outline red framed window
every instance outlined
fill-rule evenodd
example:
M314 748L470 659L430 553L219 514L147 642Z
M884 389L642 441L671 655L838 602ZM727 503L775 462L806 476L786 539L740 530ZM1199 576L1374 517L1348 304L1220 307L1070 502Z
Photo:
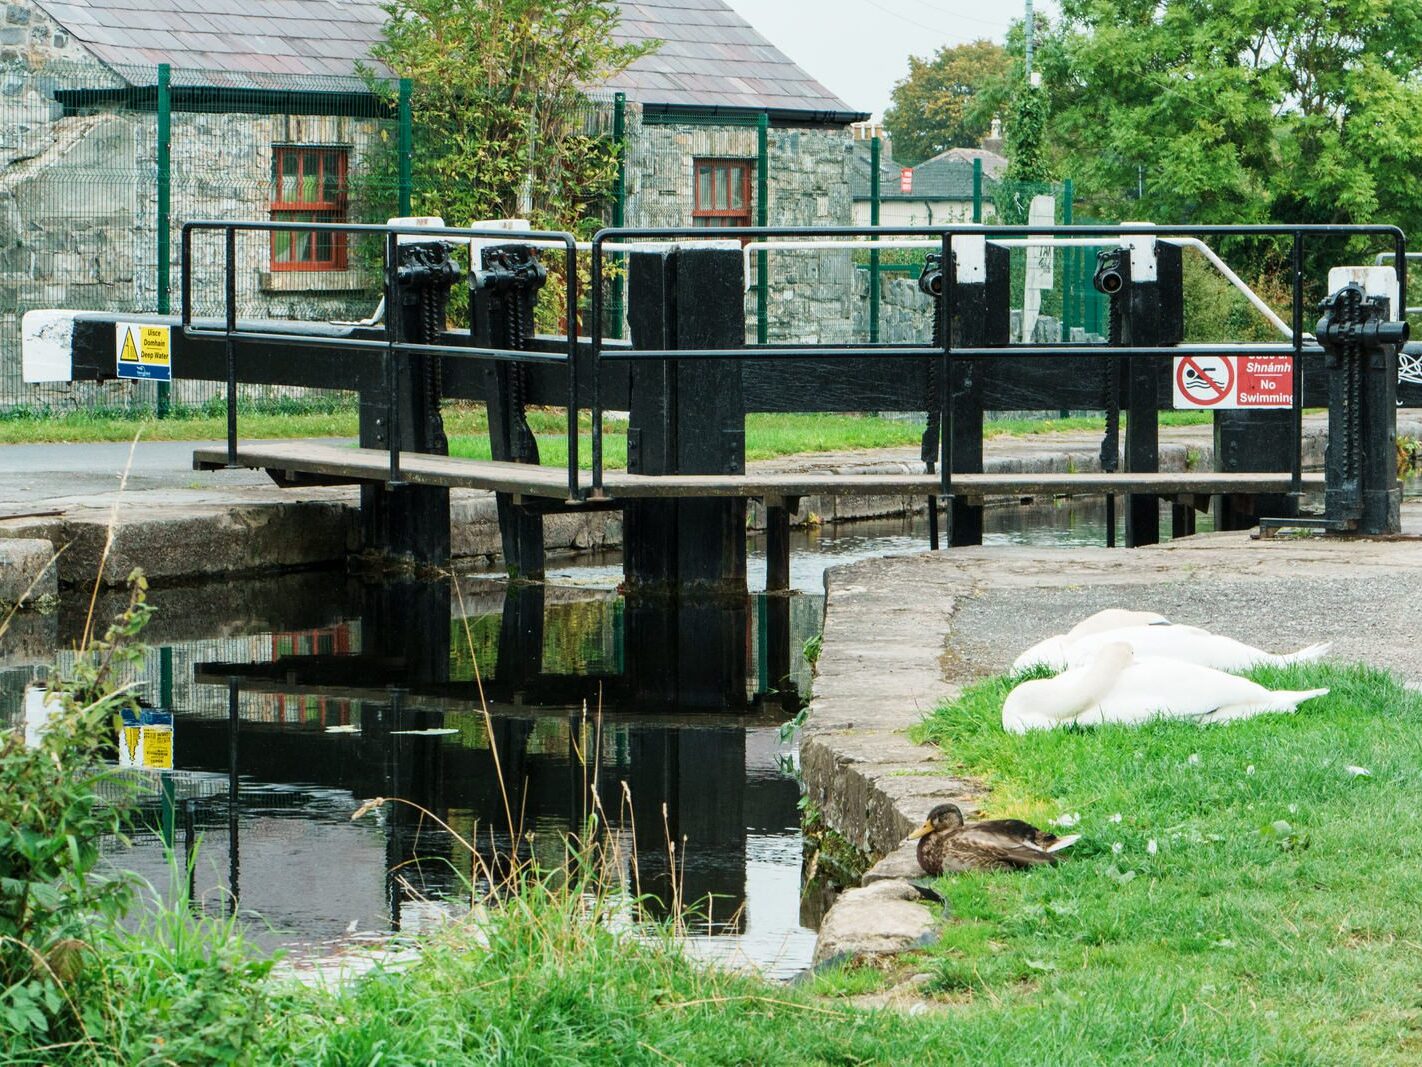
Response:
M751 174L753 161L741 159L696 159L693 163L693 178L694 194L693 227L751 226Z
M347 185L348 149L339 147L275 146L273 152L273 200L271 206L271 221L328 223L347 221ZM293 230L272 232L271 265L273 271L343 270L347 264L347 235L343 233Z

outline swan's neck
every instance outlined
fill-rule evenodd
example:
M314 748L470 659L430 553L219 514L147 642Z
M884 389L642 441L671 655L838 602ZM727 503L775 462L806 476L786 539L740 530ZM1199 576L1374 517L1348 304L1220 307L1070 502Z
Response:
M1050 687L1051 708L1038 708L1039 712L1057 719L1073 717L1098 703L1117 681L1126 663L1120 656L1104 652L1099 654L1086 666L1069 670L1053 679L1045 680Z

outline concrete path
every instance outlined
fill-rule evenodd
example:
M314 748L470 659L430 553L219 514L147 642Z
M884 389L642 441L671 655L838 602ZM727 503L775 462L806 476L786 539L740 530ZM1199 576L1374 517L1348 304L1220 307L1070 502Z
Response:
M129 472L126 491L137 494L161 490L174 495L172 499L193 503L240 491L244 497L249 489L272 490L272 499L279 499L279 492L264 472L245 470L198 472L192 469L193 450L201 445L225 447L225 442L200 442L140 441L135 447L126 442L16 444L0 445L0 516L17 515L28 509L49 510L64 507L103 507L112 503L126 467Z

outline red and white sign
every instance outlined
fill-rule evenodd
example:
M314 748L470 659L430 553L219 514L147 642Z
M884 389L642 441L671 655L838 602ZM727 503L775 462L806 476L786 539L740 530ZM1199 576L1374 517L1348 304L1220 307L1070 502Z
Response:
M910 168L902 168L900 175L900 189L901 193L909 193L912 191L913 177L913 170Z
M1184 356L1174 358L1174 408L1178 410L1287 408L1292 406L1294 378L1291 357L1267 356Z

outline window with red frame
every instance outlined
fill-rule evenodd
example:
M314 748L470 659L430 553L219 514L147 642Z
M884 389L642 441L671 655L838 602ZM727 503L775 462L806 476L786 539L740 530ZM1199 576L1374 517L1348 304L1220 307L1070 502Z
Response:
M344 148L301 146L276 146L273 152L273 201L271 205L271 221L332 223L347 221L347 178L348 150ZM347 234L328 231L291 231L273 231L271 243L271 267L275 271L343 270L347 264Z
M693 164L694 201L693 227L751 226L751 174L752 160L696 159Z

